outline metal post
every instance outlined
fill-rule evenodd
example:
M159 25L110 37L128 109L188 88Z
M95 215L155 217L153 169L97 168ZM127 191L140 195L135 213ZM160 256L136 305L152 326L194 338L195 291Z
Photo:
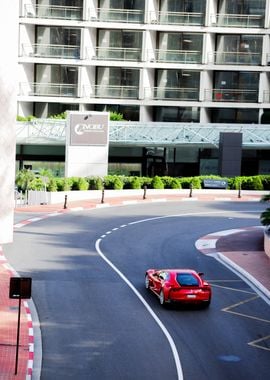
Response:
M190 184L190 188L189 197L191 198L192 197L192 193L193 187L192 183Z
M241 182L239 182L238 193L238 198L241 198Z
M103 184L102 192L101 203L103 204L104 203L104 199L105 193L104 185Z
M16 352L15 369L15 375L17 375L18 361L19 351L18 353L19 347L20 330L20 323L21 307L21 295L19 298L19 305L18 316L17 331L17 335Z
M67 209L67 195L65 195L64 208L65 209Z
M144 199L146 199L146 195L147 187L145 184L143 188L144 189L143 198Z

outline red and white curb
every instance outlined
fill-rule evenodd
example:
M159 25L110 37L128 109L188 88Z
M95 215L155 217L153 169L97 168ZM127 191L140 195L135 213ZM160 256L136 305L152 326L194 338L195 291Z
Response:
M23 303L26 314L28 330L28 358L27 363L26 380L30 380L32 377L33 366L34 352L34 339L33 326L31 314L28 304L25 300ZM0 265L2 265L5 270L10 276L19 277L19 275L7 261L6 257L3 253L2 247L0 245Z
M263 226L256 226L240 229L234 229L221 231L206 235L195 242L195 247L202 253L208 256L212 256L213 257L224 265L238 275L250 285L255 290L259 291L260 295L265 299L267 303L270 303L270 291L266 288L255 278L241 267L231 260L223 253L217 251L217 241L221 238L225 236L245 232L256 229L263 229Z

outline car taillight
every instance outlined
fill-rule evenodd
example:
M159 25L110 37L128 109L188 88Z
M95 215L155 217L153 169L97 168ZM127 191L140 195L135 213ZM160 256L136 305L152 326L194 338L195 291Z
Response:
M208 286L203 286L202 289L204 291L210 291L210 287Z
M180 289L180 287L173 287L169 290L174 291L179 291Z

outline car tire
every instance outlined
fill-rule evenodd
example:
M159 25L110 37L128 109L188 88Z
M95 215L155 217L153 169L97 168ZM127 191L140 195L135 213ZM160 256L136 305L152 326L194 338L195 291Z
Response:
M166 303L165 298L164 292L165 291L161 290L159 297L160 304L163 306L165 306Z
M210 306L211 300L210 298L208 301L203 302L203 305L202 303L203 308L208 308Z
M149 278L147 274L145 277L145 288L149 290L150 286L149 282Z

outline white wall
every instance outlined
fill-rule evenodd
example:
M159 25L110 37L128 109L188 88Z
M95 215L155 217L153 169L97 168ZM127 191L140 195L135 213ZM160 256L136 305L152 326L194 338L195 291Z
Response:
M0 122L0 184L0 244L12 242L13 238L14 199L15 162L16 137L15 132L16 118L17 76L18 18L19 2L16 0L2 0L0 3L0 23L2 32L0 35L0 44L2 51L0 63L0 111L1 115Z

